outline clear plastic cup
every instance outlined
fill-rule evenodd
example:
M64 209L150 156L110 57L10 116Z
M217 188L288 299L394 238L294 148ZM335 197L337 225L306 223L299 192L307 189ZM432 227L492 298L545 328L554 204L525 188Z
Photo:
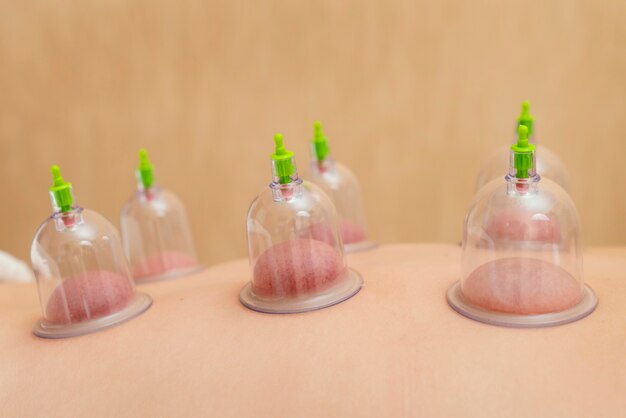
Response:
M55 186L50 190L54 212L39 228L33 240L31 251L31 259L37 282L43 318L34 325L33 332L38 336L48 338L60 338L80 335L96 331L128 320L142 313L152 305L150 296L136 291L117 231L111 223L98 213L74 205L69 183L63 182L56 166L52 168L55 175Z
M334 161L331 156L326 137L322 133L321 124L317 121L314 125L315 131L314 138L311 143L312 154L311 171L311 180L317 185L322 188L332 201L337 211L339 219L339 228L346 252L353 252L367 250L377 246L369 238L366 225L365 213L359 185L357 178L347 167Z
M453 285L448 292L448 302L458 312L472 319L496 325L516 327L537 327L563 324L583 318L594 310L597 304L597 297L591 288L584 284L582 267L583 261L579 222L575 205L565 190L554 182L539 177L535 172L534 147L523 148L511 151L510 172L505 178L493 180L479 191L466 217L462 247L463 251L461 280Z
M121 231L125 252L130 263L133 276L138 283L177 277L194 273L203 268L197 260L196 252L186 211L180 199L173 193L154 184L152 173L152 167L148 162L145 150L141 150L141 163L137 172L138 186L137 191L122 208L120 219Z
M249 259L253 274L252 281L245 286L240 295L241 302L250 309L268 313L295 313L324 308L341 302L356 294L361 288L363 281L360 275L346 265L336 211L331 201L320 188L299 178L296 171L292 153L284 149L281 135L276 135L277 150L273 157L274 181L253 201L247 216L247 230Z

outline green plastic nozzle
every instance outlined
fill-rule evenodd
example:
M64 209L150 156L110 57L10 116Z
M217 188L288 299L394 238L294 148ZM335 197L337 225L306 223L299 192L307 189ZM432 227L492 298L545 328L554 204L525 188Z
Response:
M324 135L322 130L322 126L320 122L316 121L313 126L314 126L314 134L313 143L316 157L318 161L323 161L328 155L330 150L329 149L327 139Z
M516 178L529 178L528 172L534 168L534 157L535 145L528 142L528 135L529 131L526 126L520 124L518 127L518 138L517 143L512 145L511 149L514 153L514 167L516 170Z
M520 115L517 120L518 121L518 125L522 125L528 127L528 137L532 136L533 132L533 128L534 118L530 113L530 105L528 101L522 101L522 110Z
M139 152L140 163L137 170L138 170L144 189L148 189L152 186L154 182L153 175L153 168L148 158L146 150L142 148Z
M290 183L292 180L292 175L297 171L293 159L294 153L285 149L283 142L283 136L279 134L274 135L275 147L275 152L271 154L271 158L274 162L276 172L275 175L279 177L279 182L282 184Z
M62 212L68 212L72 210L72 206L74 199L71 190L72 187L70 182L65 182L60 173L60 169L58 165L54 165L51 167L51 171L53 179L53 185L49 189L54 195L55 202Z

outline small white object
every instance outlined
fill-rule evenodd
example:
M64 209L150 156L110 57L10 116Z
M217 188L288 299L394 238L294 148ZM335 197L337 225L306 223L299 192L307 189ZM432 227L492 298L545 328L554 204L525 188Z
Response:
M7 253L0 250L0 282L17 282L28 283L34 281L34 275L30 267L26 263Z

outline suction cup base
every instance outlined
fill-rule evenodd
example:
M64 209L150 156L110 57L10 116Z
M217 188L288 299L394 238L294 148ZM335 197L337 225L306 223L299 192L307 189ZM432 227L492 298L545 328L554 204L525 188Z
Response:
M153 283L154 282L169 280L184 276L195 274L206 269L206 266L202 265L195 266L186 268L170 270L156 275L152 275L139 277L134 279L135 284Z
M547 327L561 325L576 321L585 317L593 312L598 304L598 299L594 291L589 286L585 285L583 289L583 296L580 302L576 305L568 309L558 312L544 314L528 315L520 315L493 311L489 311L468 303L464 299L461 290L460 282L456 281L449 289L447 293L447 299L448 303L454 310L462 315L474 320L492 325L519 328L530 328Z
M83 335L101 330L127 321L143 313L151 306L153 302L150 296L142 293L137 293L133 302L132 302L120 311L114 313L100 318L67 325L53 325L46 322L45 319L41 319L33 326L33 333L39 337L53 339L65 338Z
M360 291L363 284L363 280L361 276L357 271L347 268L347 277L338 284L320 295L306 296L295 298L273 299L260 298L252 292L252 284L249 283L245 285L240 294L240 301L243 305L252 310L264 313L281 314L298 313L316 310L335 305L348 299Z
M378 245L377 243L369 241L361 241L363 242L358 242L350 244L344 244L344 250L346 253L350 253L361 252L367 251L377 247Z

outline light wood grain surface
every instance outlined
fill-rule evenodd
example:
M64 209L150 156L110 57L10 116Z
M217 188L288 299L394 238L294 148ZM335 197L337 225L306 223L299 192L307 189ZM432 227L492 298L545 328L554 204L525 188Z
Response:
M305 314L273 315L250 312L237 301L240 288L251 278L246 259L221 264L196 275L139 287L154 296L154 305L141 316L119 326L101 332L66 340L41 340L29 332L40 313L34 285L4 285L0 298L0 397L1 416L90 417L171 417L175 416L254 417L607 417L623 417L626 386L626 263L626 248L591 248L586 254L586 280L600 296L598 310L580 321L558 327L539 329L511 329L485 325L460 316L445 304L445 291L458 278L460 250L456 245L385 245L370 252L350 255L348 261L365 278L365 287L354 298L333 307Z
M179 194L188 206L199 251L206 264L245 255L245 213L252 199L270 180L269 156L274 132L283 132L306 177L312 121L323 120L335 158L350 166L361 179L372 235L379 242L402 241L457 242L482 159L511 139L521 99L531 100L540 142L560 154L572 173L571 192L580 209L587 244L626 244L626 199L621 181L626 137L626 2L620 0L488 1L177 1L28 1L1 1L0 7L0 248L27 259L31 240L39 223L48 215L49 166L56 162L74 185L79 204L98 210L116 223L121 206L133 190L137 148L147 146L157 170L158 182Z

